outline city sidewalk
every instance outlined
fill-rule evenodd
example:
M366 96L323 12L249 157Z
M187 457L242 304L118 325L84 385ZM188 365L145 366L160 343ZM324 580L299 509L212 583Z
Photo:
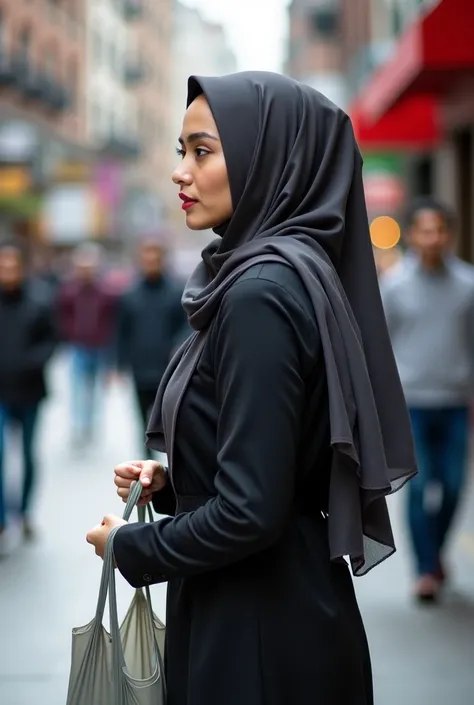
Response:
M112 484L114 464L138 456L139 438L133 396L125 383L112 388L106 404L103 437L93 450L81 453L72 451L69 444L67 380L63 363L58 363L53 374L54 397L45 410L42 425L40 453L43 473L37 508L40 537L35 545L17 547L9 557L0 561L0 705L64 705L68 679L72 627L86 624L94 614L100 577L101 563L85 540L85 532L109 512L120 514L123 509ZM369 635L374 665L377 705L472 705L474 688L474 498L471 484L470 496L466 500L458 536L453 547L451 566L454 574L454 584L440 608L414 607L408 598L410 583L406 541L400 521L402 497L395 497L391 503L399 550L397 554L367 577L355 581ZM164 617L165 589L163 585L154 587L155 610L160 617ZM117 575L120 606L125 610L133 592ZM16 477L16 464L11 457L10 476Z

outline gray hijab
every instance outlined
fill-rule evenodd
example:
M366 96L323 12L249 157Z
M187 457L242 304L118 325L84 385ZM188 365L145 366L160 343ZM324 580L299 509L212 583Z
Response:
M362 575L396 551L385 499L417 472L408 415L383 313L370 240L362 180L362 161L348 116L318 92L281 75L263 72L245 72L217 78L190 77L188 87L188 105L200 94L206 95L220 134L226 160L234 211L232 219L215 230L219 237L207 246L184 291L183 304L195 333L176 353L160 385L147 433L149 447L168 451L171 477L173 472L174 433L180 402L201 355L210 325L225 293L245 269L264 261L279 261L295 269L307 289L319 327L327 375L333 464L331 470L328 517L330 555L334 561L348 555L355 575Z

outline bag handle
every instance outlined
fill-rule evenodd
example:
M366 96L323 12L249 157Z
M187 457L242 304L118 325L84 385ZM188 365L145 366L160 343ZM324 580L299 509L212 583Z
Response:
M129 494L122 518L126 521L128 521L141 496L143 487L139 481L135 481L131 486ZM145 507L138 507L139 521L145 520ZM155 520L149 503L147 507L150 521ZM144 518L140 520L140 514Z
M108 540L106 547L101 578L100 586L95 618L96 624L102 623L111 577L114 577L114 564L113 547ZM122 517L126 521L128 521L141 496L142 490L142 486L140 482L136 480L131 486L129 495ZM147 512L150 523L154 521L154 516L149 503L146 508L143 506L137 508L139 522L145 522ZM148 585L145 593L151 610L151 598ZM110 543L110 549L111 555L107 560L107 551ZM110 533L114 536L119 526Z
M112 642L112 663L115 670L113 677L116 689L116 697L117 703L121 702L121 676L127 673L125 660L121 638L118 617L115 577L113 543L115 535L121 527L115 527L110 533L107 540L104 559L104 572L108 580L107 586L109 594L110 630ZM149 586L146 586L145 592L151 631L156 659L156 665L155 672L148 678L139 683L135 680L135 687L145 687L161 677L161 658L153 627L154 617ZM127 520L141 495L142 485L138 482L133 485L122 517ZM145 519L145 507L138 507L139 518ZM150 520L154 521L153 512L148 504L148 513Z

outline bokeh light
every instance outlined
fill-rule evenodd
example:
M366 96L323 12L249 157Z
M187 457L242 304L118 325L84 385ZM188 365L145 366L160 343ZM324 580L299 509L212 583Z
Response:
M374 246L380 249L390 249L394 247L400 242L401 232L400 226L396 220L389 216L379 216L373 220L370 226L370 235L372 243Z

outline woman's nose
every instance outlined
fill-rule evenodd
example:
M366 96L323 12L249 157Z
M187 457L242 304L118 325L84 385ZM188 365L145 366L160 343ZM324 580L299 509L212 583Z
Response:
M182 169L181 165L175 169L172 175L172 181L177 185L184 184L188 185L191 183L192 179L191 175L186 171Z

